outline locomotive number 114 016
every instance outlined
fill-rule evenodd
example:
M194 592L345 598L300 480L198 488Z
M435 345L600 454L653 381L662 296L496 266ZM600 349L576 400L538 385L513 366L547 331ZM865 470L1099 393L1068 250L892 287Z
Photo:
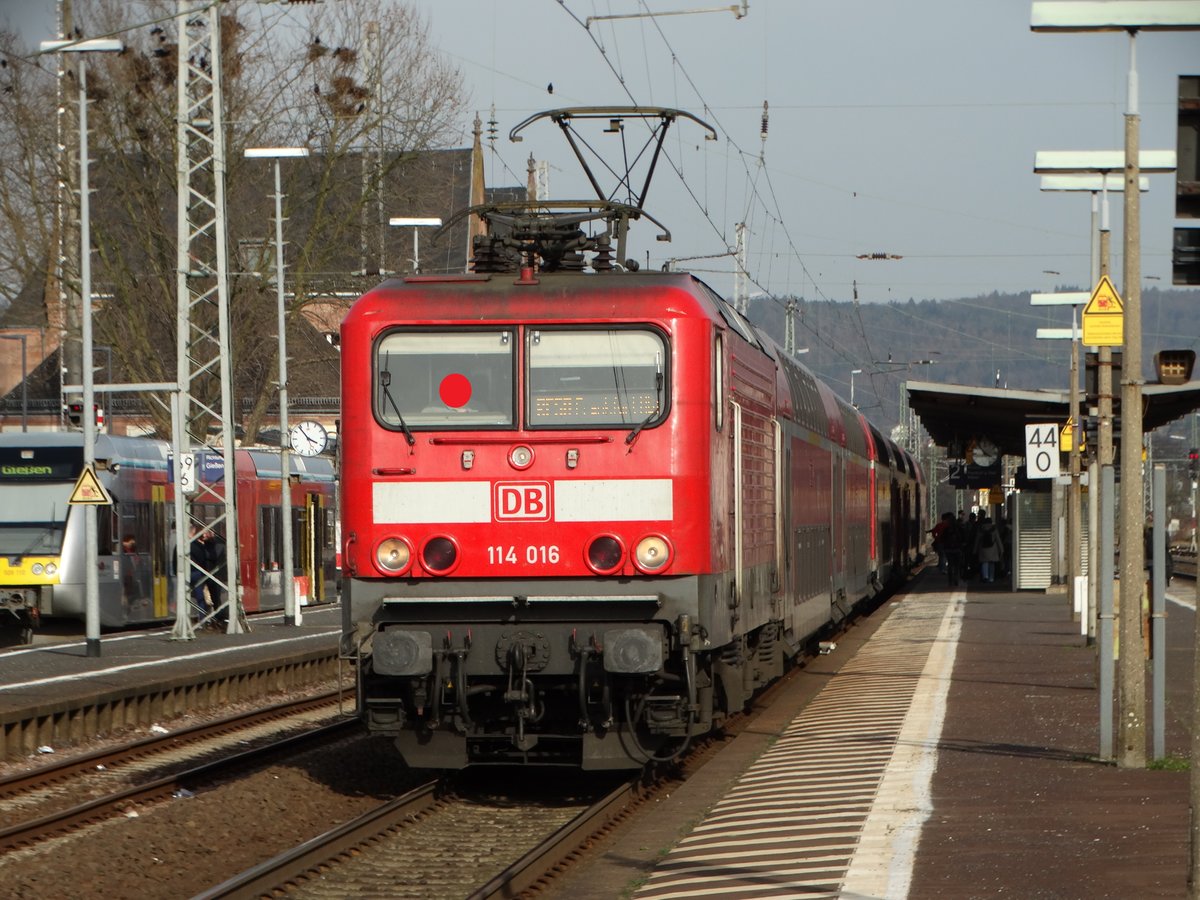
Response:
M560 560L560 551L557 545L527 545L522 550L512 545L489 545L487 549L489 565L514 565L520 563L522 555L524 563L529 565L540 564L557 564Z

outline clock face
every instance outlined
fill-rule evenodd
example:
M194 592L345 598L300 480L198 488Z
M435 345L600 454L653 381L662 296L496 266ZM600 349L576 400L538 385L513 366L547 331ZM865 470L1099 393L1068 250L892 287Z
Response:
M999 457L999 453L998 448L994 442L987 438L980 438L975 442L972 454L973 464L981 466L989 466L995 463Z
M319 422L308 420L298 423L289 430L290 446L293 451L302 456L316 456L325 450L328 440L328 435L325 429Z

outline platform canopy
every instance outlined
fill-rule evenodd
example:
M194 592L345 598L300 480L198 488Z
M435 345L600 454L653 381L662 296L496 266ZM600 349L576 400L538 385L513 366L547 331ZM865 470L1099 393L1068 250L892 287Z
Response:
M1002 454L1020 456L1025 454L1025 424L1054 422L1065 425L1069 412L1069 399L1066 389L1031 391L909 381L906 385L910 406L936 445L945 448L948 458L964 458L968 447L986 440L994 444ZM1200 407L1200 381L1194 380L1181 385L1144 384L1142 389L1143 409L1143 431L1150 431L1186 415ZM1119 387L1114 386L1114 393L1119 393Z

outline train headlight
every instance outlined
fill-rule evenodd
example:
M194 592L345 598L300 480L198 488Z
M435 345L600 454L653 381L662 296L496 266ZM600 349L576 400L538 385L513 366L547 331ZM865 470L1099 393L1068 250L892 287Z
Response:
M401 574L409 568L412 557L412 550L408 542L400 538L388 538L381 542L376 551L376 561L380 569L392 574Z
M34 563L31 568L31 571L33 575L39 576L43 574L45 570L43 564L39 563Z
M605 671L621 674L653 674L662 668L664 656L662 629L651 626L633 628L611 629L603 633L603 663Z
M432 669L432 641L430 632L404 630L396 628L389 628L375 635L372 642L372 668L377 674L388 676L418 676L428 674Z
M45 565L45 574L49 576L53 576L57 573L58 569L57 565L52 562Z
M532 463L534 458L534 454L532 448L524 445L519 445L512 448L509 453L509 461L511 466L516 469L521 470L527 469Z
M598 574L604 575L611 574L619 569L622 563L624 555L624 547L618 538L610 534L603 534L592 539L587 548L586 560L589 567Z
M639 570L648 574L655 574L666 568L672 557L671 547L669 543L664 537L657 535L649 535L644 537L637 543L633 557L634 564Z
M422 549L421 560L422 564L426 570L434 574L445 574L449 572L457 565L459 558L458 547L452 539L444 535L434 537L427 541Z

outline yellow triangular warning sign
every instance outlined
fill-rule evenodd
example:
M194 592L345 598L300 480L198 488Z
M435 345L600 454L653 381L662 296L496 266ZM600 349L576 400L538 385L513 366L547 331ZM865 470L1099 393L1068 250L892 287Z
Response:
M1109 277L1104 274L1084 308L1082 316L1082 340L1085 345L1118 347L1124 344L1124 328L1123 305Z
M1104 274L1099 281L1083 311L1085 315L1119 315L1123 313L1123 304L1114 286L1108 276Z
M111 505L112 500L98 480L94 470L91 466L85 466L76 483L68 502L72 505Z

